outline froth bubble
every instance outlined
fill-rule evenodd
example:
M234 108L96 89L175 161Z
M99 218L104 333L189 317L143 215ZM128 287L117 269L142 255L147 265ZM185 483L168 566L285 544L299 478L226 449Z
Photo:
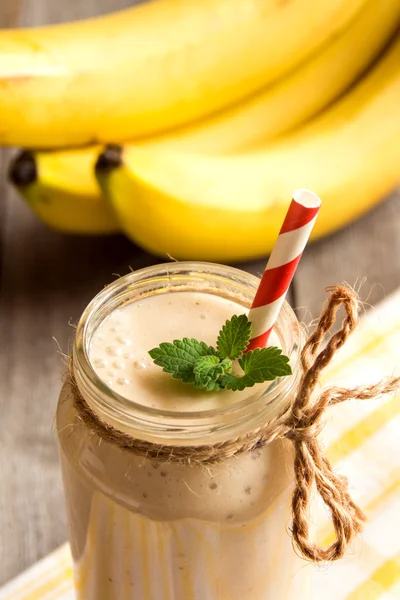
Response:
M122 377L120 377L117 379L117 383L120 385L125 385L130 383L129 379L126 379Z
M122 350L119 348L115 346L107 346L106 349L107 354L111 355L112 356L118 356L122 355Z
M147 363L143 362L135 360L133 363L133 366L137 369L145 369L147 365L145 364Z
M104 368L108 365L108 361L106 359L102 358L95 358L94 361L94 366L96 366L98 368Z
M122 344L125 345L131 345L131 340L125 336L120 336L122 335L118 336L117 337L117 341Z
M125 363L123 361L119 360L115 360L112 364L114 368L119 369L124 369L125 365Z

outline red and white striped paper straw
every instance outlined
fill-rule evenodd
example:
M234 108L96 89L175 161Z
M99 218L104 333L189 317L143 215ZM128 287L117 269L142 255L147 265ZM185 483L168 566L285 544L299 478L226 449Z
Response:
M252 334L247 351L266 346L271 332L278 316L296 269L316 220L322 202L315 193L305 189L300 189L293 192L293 197L278 237L269 259L251 307L248 317L252 324Z

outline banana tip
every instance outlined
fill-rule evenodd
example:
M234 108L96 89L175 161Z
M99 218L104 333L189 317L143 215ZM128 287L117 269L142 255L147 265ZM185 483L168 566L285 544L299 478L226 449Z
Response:
M109 144L105 149L98 157L96 162L95 169L96 173L105 173L109 172L122 165L122 147L114 144Z
M11 161L8 173L9 180L15 185L20 187L29 185L33 183L37 180L38 172L35 158L32 152L27 150L23 150Z

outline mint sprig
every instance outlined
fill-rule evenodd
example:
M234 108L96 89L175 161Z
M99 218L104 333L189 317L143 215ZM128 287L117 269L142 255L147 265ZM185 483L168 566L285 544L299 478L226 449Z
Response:
M163 368L164 372L171 374L173 378L179 379L184 383L193 384L196 388L208 391L217 391L223 389L238 391L262 382L289 375L292 373L288 357L282 354L282 350L276 347L259 348L244 354L251 336L251 323L246 315L235 315L222 326L217 340L216 349L193 338L185 338L163 343L148 352L155 364ZM233 362L236 358L243 374L233 373Z

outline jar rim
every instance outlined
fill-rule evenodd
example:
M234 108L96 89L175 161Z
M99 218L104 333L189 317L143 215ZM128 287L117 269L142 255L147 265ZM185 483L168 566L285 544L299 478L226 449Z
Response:
M107 286L94 297L83 312L77 327L73 351L73 365L75 378L81 394L98 416L110 424L144 439L163 437L186 440L196 438L211 427L213 431L221 431L244 422L255 420L250 417L262 414L264 425L276 414L276 399L288 397L297 382L299 370L299 351L301 340L300 326L291 307L285 301L277 320L276 328L284 353L289 356L293 375L268 382L263 392L249 392L249 396L231 405L200 411L187 411L181 412L150 407L131 400L111 389L97 374L91 364L89 356L90 341L98 325L110 312L131 302L153 294L183 291L181 287L188 287L189 283L208 286L211 294L213 289L227 292L230 287L232 296L237 291L249 306L259 284L260 278L234 267L204 262L182 261L170 263L164 263L144 268L121 277ZM284 339L285 323L289 325L291 335L289 341ZM221 287L225 282L226 288L218 287L217 282Z

